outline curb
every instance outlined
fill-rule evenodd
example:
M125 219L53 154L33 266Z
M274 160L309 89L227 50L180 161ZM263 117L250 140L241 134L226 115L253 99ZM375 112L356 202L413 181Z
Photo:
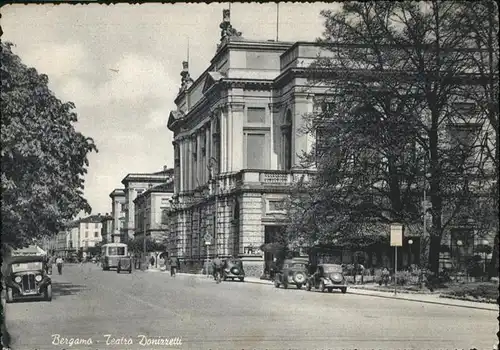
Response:
M347 293L349 294L369 296L383 298L388 299L408 301L439 305L448 306L460 307L464 308L475 309L498 312L498 308L497 310L490 308L480 306L466 305L454 304L438 301L426 300L422 300L414 298L403 298L395 296L389 295L382 295L373 293L369 293L370 291L365 289L361 289L369 292L365 293L355 291L360 288L355 288L349 287ZM272 282L265 280L245 280L245 283L249 283L265 285L272 285ZM206 275L197 274L181 273L177 274L181 276L194 276L200 278L207 278ZM161 272L163 271L157 270L145 270L152 272ZM401 294L412 295L409 293L403 293ZM382 293L390 293L388 292L379 292Z
M467 305L453 304L444 302L427 300L422 300L414 298L403 298L395 296L389 295L383 295L372 293L363 293L355 291L358 288L351 288L349 287L347 292L348 294L361 295L390 299L417 302L423 303L440 305L447 306L452 306L472 309L476 309L490 311L498 312L499 311L494 309L480 306ZM268 285L272 285L272 282L264 280L262 282L253 280L245 280L245 283L261 284ZM206 278L206 275L192 274L182 273L182 275L191 276L197 276ZM404 293L407 295L412 295L409 293Z
M379 297L381 298L408 301L440 305L458 307L483 310L489 311L498 312L498 309L487 308L485 307L468 305L452 304L444 302L427 300L421 300L413 298L402 298L395 296L383 295L368 293L362 293L356 292L352 290L348 290L348 294L365 295L375 297Z

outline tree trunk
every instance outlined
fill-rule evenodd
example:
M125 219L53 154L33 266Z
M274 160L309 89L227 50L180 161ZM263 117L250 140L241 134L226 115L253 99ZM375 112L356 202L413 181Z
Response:
M429 255L429 268L433 273L437 274L439 271L439 260L441 241L441 237L439 236L431 236L430 238Z

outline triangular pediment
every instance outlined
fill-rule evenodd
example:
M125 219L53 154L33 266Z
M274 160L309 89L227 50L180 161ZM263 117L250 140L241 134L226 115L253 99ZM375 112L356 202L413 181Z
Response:
M204 93L213 85L218 82L222 80L225 76L219 72L214 72L216 71L212 72L208 72L206 75L206 76L203 88L203 93Z

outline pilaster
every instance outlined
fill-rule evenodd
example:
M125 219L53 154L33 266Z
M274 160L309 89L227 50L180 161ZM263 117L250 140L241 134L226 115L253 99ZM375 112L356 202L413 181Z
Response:
M305 125L304 115L309 114L313 112L313 98L307 94L303 93L294 93L293 97L294 99L294 112L293 119L292 134L295 135L295 140L292 144L292 167L298 167L300 164L300 153L310 151L311 142L310 135L302 133L301 130Z
M240 241L241 249L246 254L248 254L248 247L253 247L256 249L264 242L264 234L263 227L261 222L263 209L262 208L262 201L260 193L244 193L242 196L241 206L242 212L241 210L240 231L242 234Z
M230 143L229 143L231 151L230 167L230 171L239 171L243 169L243 140L242 136L243 132L243 125L245 117L244 112L245 107L244 103L229 103L228 106L228 113L230 117Z

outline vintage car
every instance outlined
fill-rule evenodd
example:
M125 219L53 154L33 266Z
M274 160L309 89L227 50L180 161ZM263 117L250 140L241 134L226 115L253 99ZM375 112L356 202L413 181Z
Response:
M128 257L128 249L126 244L122 243L110 243L102 245L101 250L101 263L102 269L106 271L112 268L118 268L120 259Z
M129 256L125 256L127 257L122 257L118 259L117 273L119 273L122 271L128 271L128 273L131 273L132 271L132 258Z
M222 270L222 277L225 282L228 278L234 281L237 277L241 282L243 282L245 277L245 273L243 268L243 264L241 260L242 259L232 258L233 259L228 259L224 261L224 266Z
M6 288L6 302L10 303L22 299L36 298L48 301L52 301L52 286L51 279L47 271L47 259L43 256L14 256L4 262L7 264L6 269L6 273L4 276L4 280Z
M346 293L347 289L347 285L343 273L343 269L341 265L335 264L320 264L316 267L316 271L308 278L306 285L306 289L310 292L313 288L322 292L326 290L331 292L335 289L340 289L342 293Z
M295 285L299 290L306 283L307 279L307 262L302 259L293 258L295 259L285 259L280 270L275 274L274 284L276 288L279 288L281 284L285 289L290 285Z

